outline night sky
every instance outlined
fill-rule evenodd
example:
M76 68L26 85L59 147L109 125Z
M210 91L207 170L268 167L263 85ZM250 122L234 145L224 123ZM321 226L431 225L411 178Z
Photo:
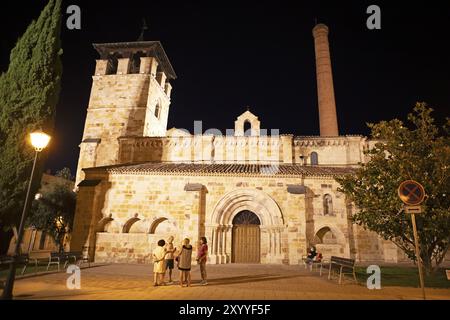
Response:
M313 39L311 31L316 20L328 25L340 134L369 134L366 123L397 118L404 120L416 101L427 101L436 111L434 115L441 123L450 111L450 56L448 46L450 39L450 5L448 1L422 1L418 4L410 1L291 1L250 2L212 1L111 1L97 0L93 1L64 1L63 9L72 4L80 5L82 14L82 30L65 29L65 13L62 33L63 65L62 93L57 110L56 126L47 167L53 171L68 166L75 172L84 125L97 53L91 43L133 41L138 39L143 17L150 27L144 40L160 40L179 78L172 82L173 88L168 128L175 127L193 130L193 120L203 120L203 128L233 128L236 117L246 110L246 106L259 117L262 129L278 128L280 132L298 135L315 135L319 134ZM6 71L10 51L31 20L37 17L47 1L15 1L4 8L0 23L0 71ZM381 6L381 30L367 30L367 8L371 3Z

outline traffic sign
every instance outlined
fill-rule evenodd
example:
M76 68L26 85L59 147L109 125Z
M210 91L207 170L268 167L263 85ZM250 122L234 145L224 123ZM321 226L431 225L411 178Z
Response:
M407 205L403 208L405 209L405 213L410 214L418 214L422 213L422 209L420 205L418 206L413 206Z
M421 184L413 180L408 180L401 183L398 189L398 195L403 202L407 205L416 206L420 204L424 201L425 195L425 190Z

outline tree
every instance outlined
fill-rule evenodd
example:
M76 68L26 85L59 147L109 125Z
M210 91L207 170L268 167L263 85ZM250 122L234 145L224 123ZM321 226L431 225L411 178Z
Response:
M416 261L414 241L411 220L402 210L403 206L397 194L398 187L402 181L410 179L415 180L423 185L428 196L422 205L423 213L416 215L420 247L420 255L427 273L435 270L443 260L449 247L450 239L450 190L449 171L450 161L449 118L442 128L437 127L431 115L432 111L425 103L417 103L412 112L407 116L411 124L411 130L399 120L383 121L377 124L369 124L372 137L376 142L373 148L365 152L370 160L357 169L355 174L342 177L337 179L341 186L339 190L347 195L350 200L354 202L359 211L354 214L352 218L355 223L375 232L385 239L390 240L406 253L410 259Z
M74 178L71 173L71 170L69 168L65 167L64 168L56 172L55 176L58 177L65 179L69 181L72 181Z
M0 234L0 238L8 243L11 236L11 228L19 224L22 209L32 164L34 152L27 139L29 133L34 130L40 128L51 135L54 125L55 108L59 97L62 68L60 57L62 52L60 41L61 17L61 0L50 0L39 16L38 20L32 22L17 43L10 56L10 63L6 72L0 75ZM42 165L45 159L45 155L38 164L35 181L39 181L42 174ZM33 186L33 193L38 189L38 183Z
M70 233L72 229L75 211L76 201L76 193L71 190L65 182L58 182L41 191L41 196L33 201L30 215L27 221L27 225L32 226L39 230L51 235L58 245L60 253L65 249L63 245L66 234Z

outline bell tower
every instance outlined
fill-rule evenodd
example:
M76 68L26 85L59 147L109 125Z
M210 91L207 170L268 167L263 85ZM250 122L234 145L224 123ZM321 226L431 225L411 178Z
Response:
M118 137L135 136L165 136L166 132L172 86L169 81L176 79L176 75L162 46L159 41L140 41L136 42L93 44L100 56L96 64L82 141L80 145L80 153L76 178L76 186L84 177L83 168L111 165L117 164L119 149Z

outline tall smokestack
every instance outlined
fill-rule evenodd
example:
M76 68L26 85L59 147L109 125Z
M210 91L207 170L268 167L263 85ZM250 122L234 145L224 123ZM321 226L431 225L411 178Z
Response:
M328 27L323 24L317 24L313 29L313 34L315 45L316 68L317 84L320 128L320 136L339 136L336 111L333 81L328 36Z

